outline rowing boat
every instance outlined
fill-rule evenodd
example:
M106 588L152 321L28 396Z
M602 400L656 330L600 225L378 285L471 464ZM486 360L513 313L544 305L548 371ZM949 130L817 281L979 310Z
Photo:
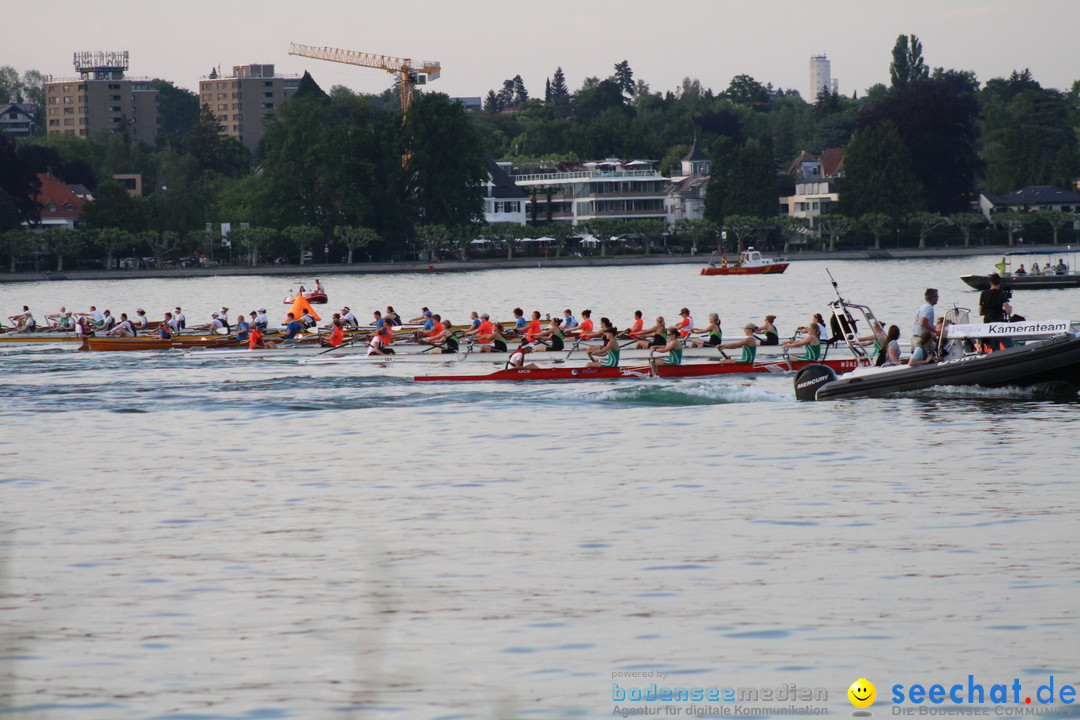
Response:
M180 349L188 349L198 347L239 347L247 343L230 336L209 336L176 336L167 340L150 337L87 337L79 350L100 351L134 351Z
M607 380L626 379L707 377L730 374L774 374L795 372L808 365L823 365L839 371L850 371L859 365L858 361L853 359L818 361L794 360L745 363L701 363L677 365L650 365L626 367L598 368L583 367L571 368L506 369L483 375L439 375L415 376L414 381L453 382L559 380Z

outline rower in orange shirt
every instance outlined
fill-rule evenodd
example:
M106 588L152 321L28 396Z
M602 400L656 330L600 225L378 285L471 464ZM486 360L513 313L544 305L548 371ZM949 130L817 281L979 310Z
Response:
M473 329L466 332L464 337L475 339L480 345L479 352L491 352L491 343L494 337L494 326L490 319L489 314L483 312L480 316L480 323Z
M641 337L643 333L643 314L641 310L636 310L634 314L635 319L629 329L624 332L624 337L631 339L637 339Z
M592 339L593 335L594 324L591 318L591 309L586 309L581 312L582 319L576 328L570 331L569 334L576 336L579 341L586 341Z
M525 343L534 343L537 336L542 332L541 321L541 313L538 311L533 311L531 321L528 322L524 330Z

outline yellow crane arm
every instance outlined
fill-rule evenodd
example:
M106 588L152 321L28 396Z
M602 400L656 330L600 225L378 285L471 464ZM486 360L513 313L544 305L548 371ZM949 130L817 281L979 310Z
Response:
M441 64L437 61L423 61L415 62L408 58L400 58L327 47L319 47L290 43L289 54L334 62L384 70L388 72L400 74L402 112L406 113L413 96L413 86L418 83L424 83L428 79L433 80L438 79L441 73Z

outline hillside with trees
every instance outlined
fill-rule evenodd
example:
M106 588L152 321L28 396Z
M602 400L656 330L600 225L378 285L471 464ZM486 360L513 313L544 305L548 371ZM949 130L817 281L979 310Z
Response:
M1079 174L1080 80L1067 91L1042 87L1027 69L981 83L972 70L930 68L918 37L901 35L893 48L889 80L850 97L826 92L808 102L797 92L738 73L718 92L687 76L677 88L655 91L623 59L606 75L588 77L573 91L559 66L534 97L518 74L486 93L482 109L473 113L443 94L421 91L403 122L393 87L379 95L361 95L337 86L326 92L310 77L269 123L265 139L253 157L239 142L222 135L213 115L189 92L159 79L159 136L154 146L139 145L125 129L87 139L56 135L0 143L3 183L0 187L0 221L6 256L31 254L52 262L48 244L18 228L31 219L35 173L47 172L93 191L76 244L64 246L71 261L108 258L114 245L170 261L196 256L254 263L303 257L300 248L319 249L319 260L414 258L421 251L464 254L468 240L483 234L482 187L489 157L525 168L565 168L584 161L610 158L654 160L663 172L672 173L695 140L712 160L704 223L674 229L670 245L712 246L720 228L734 224L778 245L806 233L777 216L778 198L795 180L780 173L802 151L818 154L829 148L844 148L845 163L836 215L854 222L838 241L870 246L898 232L908 243L972 242L971 205L979 190L1002 194L1026 185L1068 186ZM43 101L41 73L0 67L0 99ZM110 178L116 173L141 173L146 196L132 199ZM1046 216L1026 233L1057 239L1074 231ZM239 232L228 251L220 243L219 222L256 232ZM918 223L919 213L954 219L946 224ZM642 236L646 230L627 226L614 231Z

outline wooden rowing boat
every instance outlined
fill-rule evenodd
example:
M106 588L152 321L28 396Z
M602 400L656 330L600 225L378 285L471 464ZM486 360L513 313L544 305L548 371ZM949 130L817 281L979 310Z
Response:
M239 341L233 336L222 336L206 335L204 336L175 336L168 340L150 337L92 337L86 338L80 350L97 351L135 351L181 349L188 349L198 347L240 347L246 345L246 341Z
M569 380L610 380L623 379L707 377L730 374L757 374L794 372L808 365L822 365L844 372L852 370L860 364L856 359L813 361L798 360L746 363L703 363L676 365L653 365L607 368L544 368L525 370L512 369L498 371L483 375L443 375L415 376L414 381L455 382L502 381Z

